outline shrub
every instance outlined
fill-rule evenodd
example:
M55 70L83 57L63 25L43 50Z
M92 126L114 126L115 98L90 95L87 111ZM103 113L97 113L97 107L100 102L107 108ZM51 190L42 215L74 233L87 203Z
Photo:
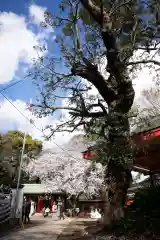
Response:
M119 221L114 223L112 230L119 235L131 233L129 234L142 234L146 234L150 236L150 237L154 235L160 235L160 186L156 186L154 187L147 187L139 190L135 195L134 201L133 204L128 207L124 218Z

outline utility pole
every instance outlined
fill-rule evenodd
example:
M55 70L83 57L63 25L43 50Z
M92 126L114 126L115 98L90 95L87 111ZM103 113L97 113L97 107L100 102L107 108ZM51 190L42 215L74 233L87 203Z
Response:
M15 206L15 216L16 218L16 213L18 205L19 195L19 189L21 177L22 168L24 156L26 141L27 132L28 128L27 130L28 127L26 126L23 140L22 152L21 153L20 163L18 175L17 186L16 191ZM30 99L30 103L26 110L29 110L31 113L31 101ZM29 124L28 124L28 120L26 125L28 125L31 123L31 120L29 116ZM21 222L21 218L20 216L20 220Z

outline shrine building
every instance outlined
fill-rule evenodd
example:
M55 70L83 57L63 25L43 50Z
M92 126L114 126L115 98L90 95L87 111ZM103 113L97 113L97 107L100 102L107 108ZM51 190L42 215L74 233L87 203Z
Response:
M49 193L49 192L43 184L23 184L23 195L27 197L29 197L35 202L36 208L36 213L41 213L44 206L44 199L45 195L47 195L49 196L49 200L50 210L52 210L53 203L58 201L59 197L60 198L65 200L65 197L63 192L57 191L53 191Z
M147 126L148 125L140 125L133 131L131 135L134 152L134 165L133 170L139 172L143 173L145 175L150 175L152 179L154 174L156 174L160 172L160 117L155 117L154 119L153 117L151 124ZM92 160L98 156L98 147L100 147L100 144L95 144L84 151L82 152L84 160L85 159Z

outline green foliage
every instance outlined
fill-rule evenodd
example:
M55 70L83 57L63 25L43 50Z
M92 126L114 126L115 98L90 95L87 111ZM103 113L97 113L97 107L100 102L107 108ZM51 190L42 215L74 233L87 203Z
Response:
M123 235L131 235L139 234L144 236L145 235L149 237L151 240L153 236L160 235L160 204L159 206L160 198L160 186L158 185L154 187L149 186L139 190L135 195L135 197L132 205L131 205L126 209L126 213L125 218L121 219L121 220L114 223L111 229L112 232L113 230L116 234Z
M148 6L142 1L131 1L126 4L125 5L123 0L115 2L111 0L109 1L103 1L104 7L107 9L111 16L111 24L114 31L117 36L120 46L121 54L124 58L131 54L134 42L135 42L134 48L139 44L143 45L148 44L152 41L151 37L151 33L156 32L156 14L157 9L152 7L153 5L153 0L148 1ZM61 31L60 35L63 39L63 44L60 40L59 44L66 46L62 53L66 56L66 50L70 48L70 54L74 57L76 53L75 48L73 49L71 45L73 45L76 37L74 28L75 20L78 27L79 36L79 40L84 51L85 56L94 61L94 57L99 56L103 51L103 45L101 39L100 28L85 8L80 4L78 4L78 1L66 0L64 1L62 0L59 6L60 10L60 15L57 17L53 14L46 17L46 21L54 27L56 27ZM99 6L101 5L100 1L93 1ZM93 36L92 39L94 38L94 42L89 40L91 38L87 36ZM148 22L144 20L149 14ZM64 38L70 36L70 41ZM87 51L87 49L90 50L92 51ZM155 4L158 6L158 3ZM62 14L64 16L60 16Z
M136 227L139 224L139 231L143 231L143 229L143 227L141 230L140 226L142 226L145 228L144 230L147 231L154 233L155 232L160 234L160 204L159 206L160 198L160 187L159 185L155 186L156 187L151 186L145 188L136 193L135 198L133 203L130 207L129 211L133 211L134 212L132 216L132 213L131 216L136 218L139 219L139 223L137 223L136 222ZM140 223L141 221L141 225Z
M8 132L4 134L0 134L0 184L7 184L12 183L13 179L15 182L17 179L18 170L23 143L24 135L24 133L19 131L8 131ZM25 156L24 162L28 161L41 152L42 148L42 142L36 139L32 139L32 137L28 135L26 137L26 142L24 154Z
M99 140L103 139L104 141L104 132L100 130L104 127L102 126L105 126L105 121L97 119L93 119L87 126L86 131L86 138L90 140ZM88 130L89 128L89 132Z
M93 21L91 17L88 13L86 9L82 8L80 8L79 12L79 16L85 25L87 25L91 24L91 21L93 24Z
M68 24L65 24L62 30L65 36L71 36L73 34L72 25L70 23L66 23Z
M12 144L12 148L14 149L18 149L22 148L24 136L24 133L23 133L19 131L8 131L8 133L3 135L2 134L2 138L6 136L5 135L9 137L10 139L11 137ZM36 139L31 139L33 138L29 135L27 135L26 138L25 153L30 152L28 151L32 151L36 149L39 151L41 151L42 147L42 142Z
M136 193L134 201L132 206L130 207L135 210L137 214L149 216L147 217L160 217L160 208L159 204L160 200L160 186L158 185L154 187L150 187L150 186L143 189Z

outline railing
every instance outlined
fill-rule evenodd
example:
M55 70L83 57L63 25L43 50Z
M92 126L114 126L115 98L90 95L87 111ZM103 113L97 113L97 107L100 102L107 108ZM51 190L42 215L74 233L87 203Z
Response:
M5 223L9 221L10 221L11 215L11 200L9 195L5 194L0 194L0 226Z
M10 231L16 226L20 226L21 214L21 209L20 207L18 208L15 206L15 194L13 194L13 190L11 194L8 194L0 193L0 237L7 234ZM17 208L17 210L15 209Z

